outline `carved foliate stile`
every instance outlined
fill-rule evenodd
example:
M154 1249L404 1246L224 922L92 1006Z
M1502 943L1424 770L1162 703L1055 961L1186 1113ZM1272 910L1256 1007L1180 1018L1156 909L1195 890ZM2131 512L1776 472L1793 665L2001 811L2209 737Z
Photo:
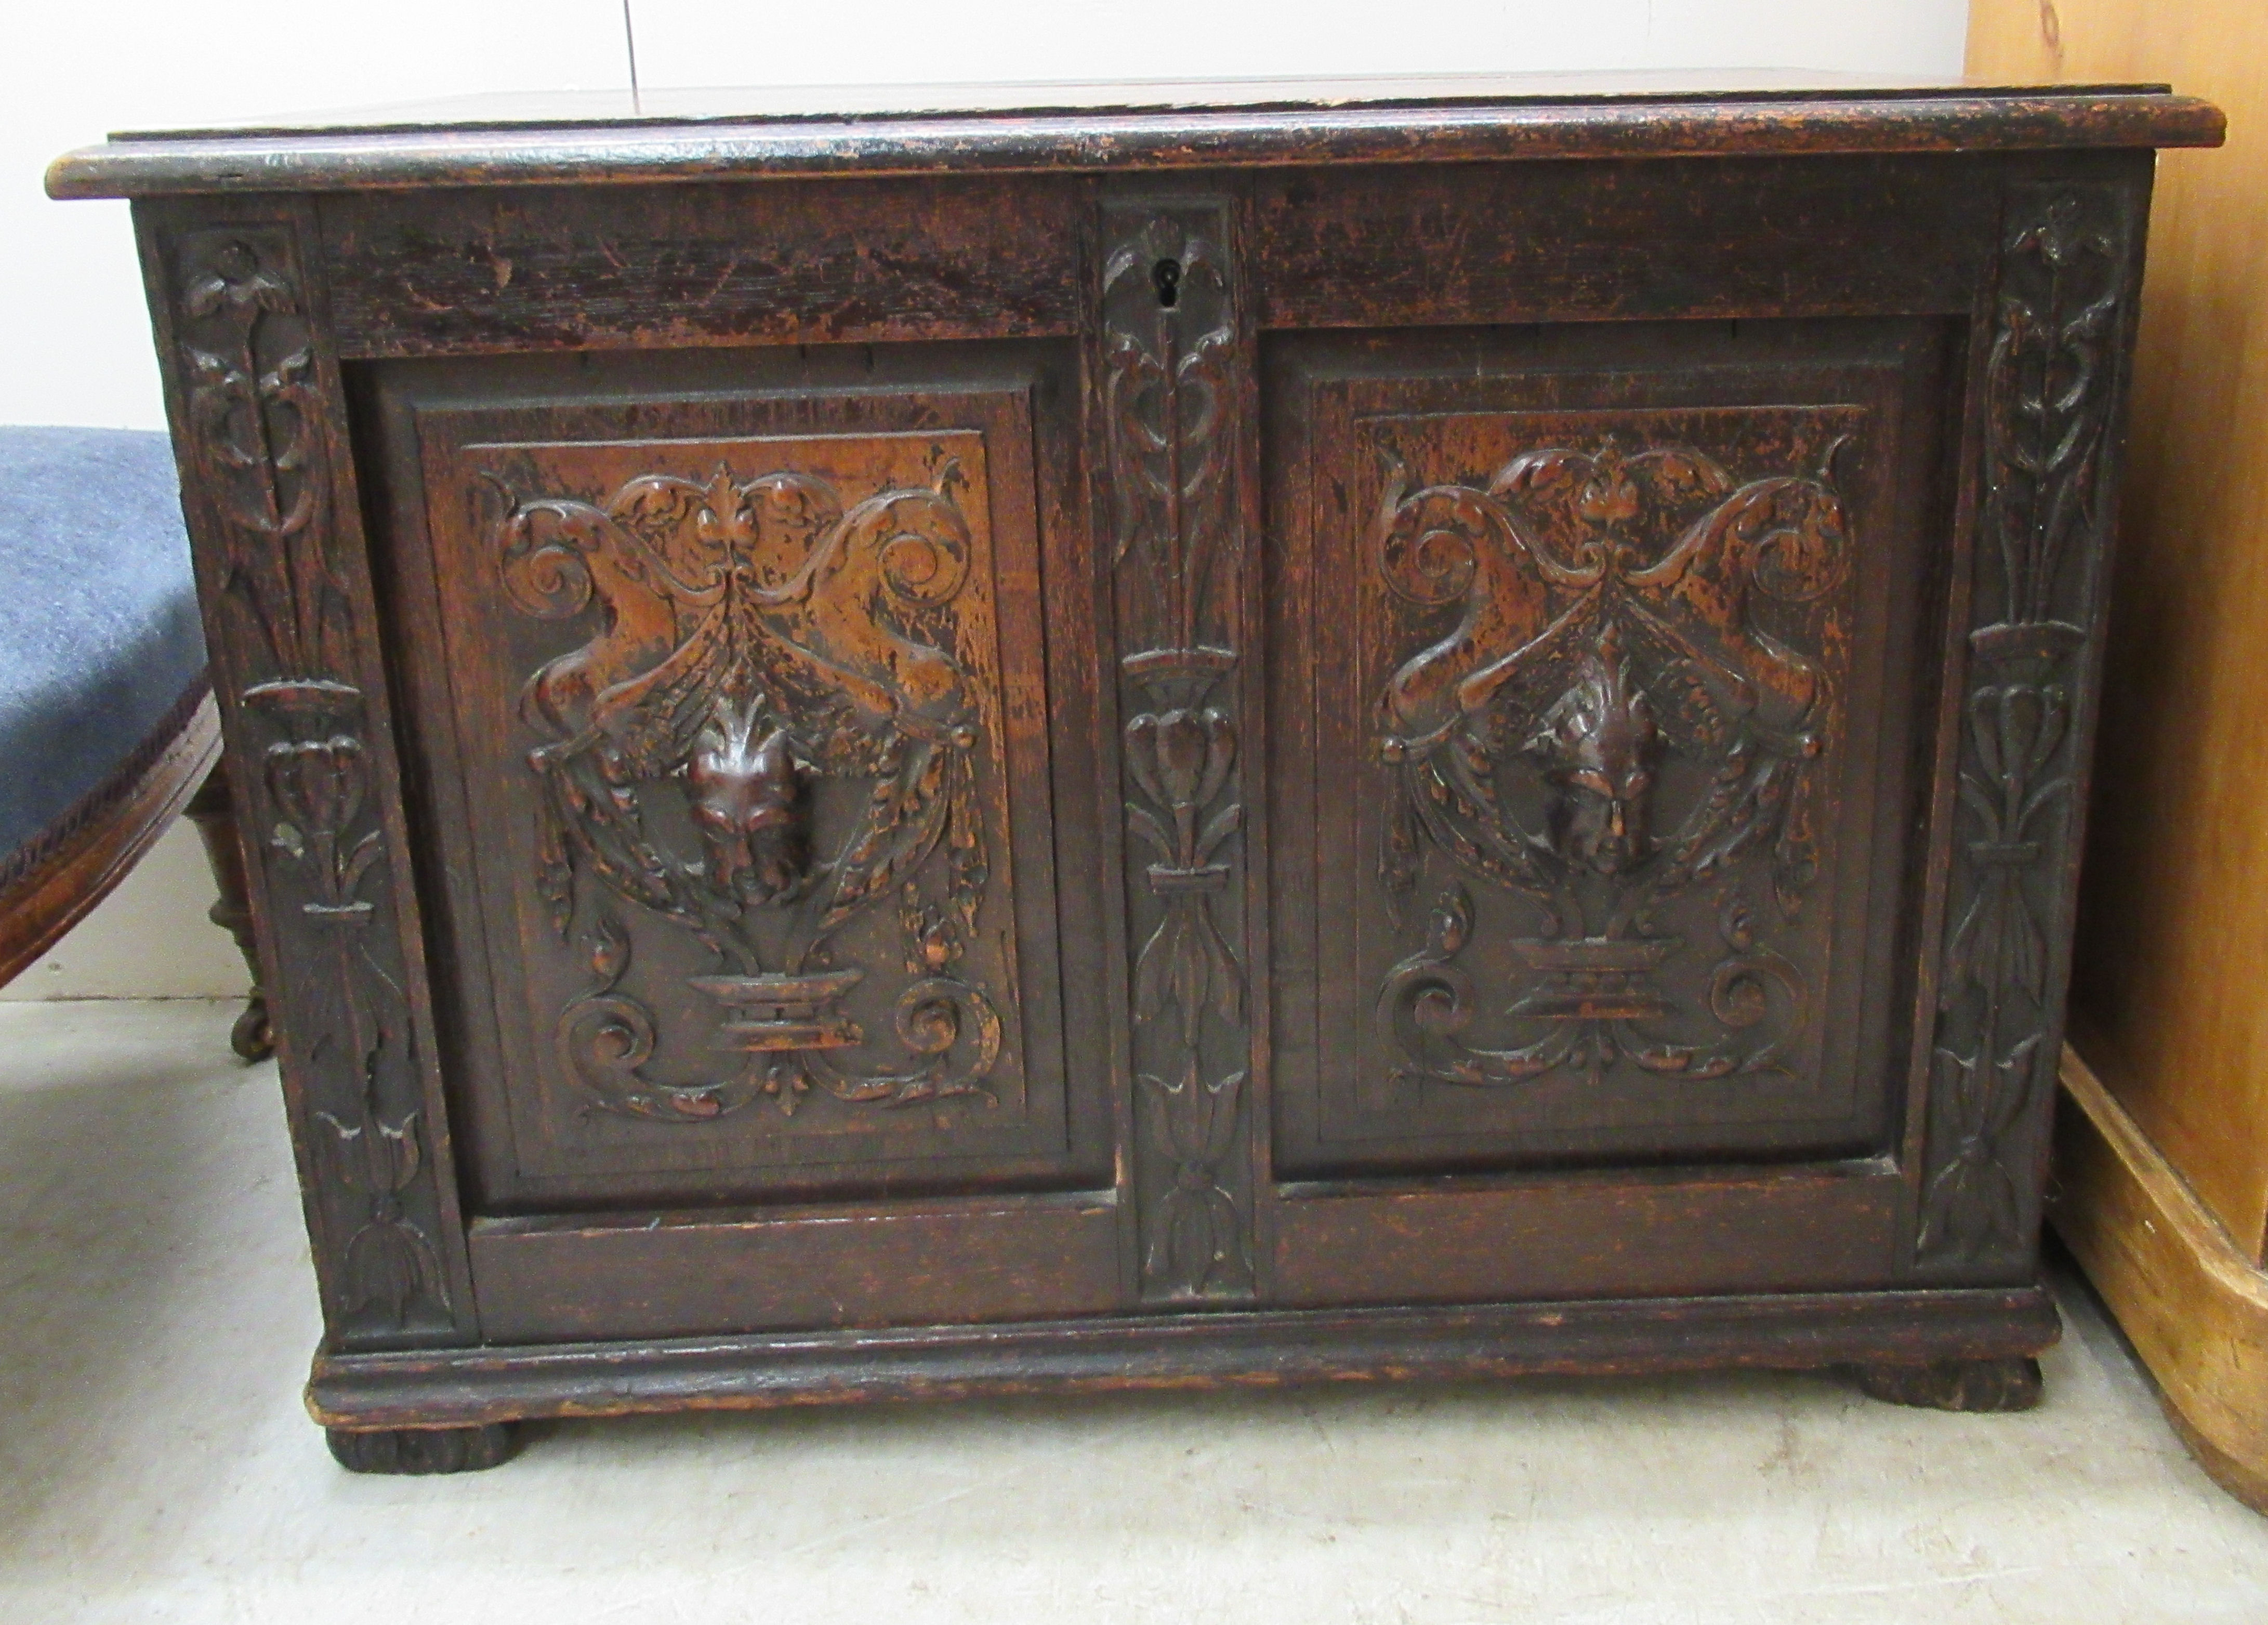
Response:
M1095 399L1104 537L1110 552L1120 663L1121 760L1128 871L1136 1185L1143 1295L1156 1299L1246 1297L1253 1291L1249 1017L1243 901L1244 743L1239 716L1249 653L1240 647L1246 528L1241 457L1248 363L1227 204L1212 201L1126 202L1103 206L1099 260L1101 324Z
M1982 486L1960 721L1955 825L1930 1070L1930 1098L1915 1257L1925 1267L2021 1262L2037 1224L2036 1162L2060 1045L2081 755L2092 694L2111 511L2108 486L2131 327L2137 224L2129 191L2089 183L2012 186L2007 196L1992 339L1985 370Z
M438 1180L447 1136L433 1120L422 1033L423 965L390 829L399 827L398 789L376 654L377 628L350 483L337 464L341 407L299 274L295 227L284 221L186 231L159 240L169 274L176 433L209 618L217 621L216 686L230 694L232 772L243 797L247 852L260 871L269 969L300 1155L313 1168L312 1237L332 1334L345 1347L432 1338L455 1329L461 1309L453 1208Z

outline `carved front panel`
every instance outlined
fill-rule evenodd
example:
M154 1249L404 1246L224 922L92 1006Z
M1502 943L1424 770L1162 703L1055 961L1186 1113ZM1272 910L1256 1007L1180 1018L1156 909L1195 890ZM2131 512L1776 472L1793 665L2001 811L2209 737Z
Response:
M469 795L486 837L475 854L485 945L498 970L493 1004L519 1171L528 1178L711 1170L721 1188L927 1158L976 1168L984 1159L1063 1149L1060 1068L1034 1077L1031 990L1051 1016L1049 930L1019 915L1019 893L1044 922L1051 879L1016 842L1016 782L1044 770L1043 716L1010 713L1011 692L1036 694L1039 652L1028 465L1012 463L1002 490L983 429L543 441L489 438L476 414L449 419L459 443L429 460L429 501L449 516L436 557Z
M1889 1109L1886 939L1895 927L1896 798L1907 792L1885 689L1908 680L1917 583L1886 592L1917 538L1899 504L1927 488L1909 464L1907 497L1892 497L1895 464L1910 458L1888 368L1786 377L1796 404L1772 401L1755 377L1705 370L1472 386L1381 379L1322 383L1315 391L1310 484L1319 594L1345 607L1319 620L1314 812L1317 824L1315 1081L1287 1105L1285 1159L1322 1171L1378 1162L1453 1165L1630 1154L1852 1151L1887 1132ZM1740 391L1757 404L1671 404Z
M1366 544L1363 625L1377 702L1373 753L1389 783L1374 811L1377 875L1397 957L1377 981L1366 1106L1381 1113L1493 1090L1595 1099L1609 1080L1702 1084L1816 1073L1821 1036L1813 979L1826 960L1832 915L1808 896L1821 865L1836 856L1819 799L1843 753L1854 540L1834 469L1861 423L1855 408L1740 413L1522 415L1366 421L1360 432L1386 473ZM1486 467L1484 482L1439 474Z
M973 436L861 445L852 457L799 456L794 447L723 446L706 481L653 471L631 475L600 503L519 489L560 482L539 454L508 453L482 473L503 494L494 539L502 582L522 613L550 621L600 611L591 638L545 662L523 689L522 719L542 737L526 760L541 787L534 881L559 935L585 946L593 982L559 1013L557 1043L600 1111L698 1122L765 1100L791 1116L814 1089L847 1104L902 1106L968 1095L991 1100L1002 1035L998 989L1012 983L1012 943L979 935L996 835L977 795L981 741L997 781L999 727L992 686L961 656L992 660L990 592L968 578L976 541L963 505ZM681 983L717 1005L709 1048L729 1055L672 1080L653 1060L661 1036L651 1004L630 994L633 918L671 928L712 961ZM863 1067L848 1056L873 1048L850 1005L868 979L902 983L884 995L902 1053ZM836 462L832 479L805 467L735 472L742 464Z

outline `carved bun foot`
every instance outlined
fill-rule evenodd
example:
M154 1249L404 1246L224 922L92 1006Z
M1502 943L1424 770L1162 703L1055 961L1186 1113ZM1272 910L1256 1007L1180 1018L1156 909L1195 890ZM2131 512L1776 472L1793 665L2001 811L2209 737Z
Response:
M273 1055L275 1045L269 1009L264 994L255 989L232 1027L231 1043L233 1052L248 1063L262 1061Z
M468 1427L361 1431L333 1428L326 1430L329 1451L342 1467L357 1473L419 1475L481 1470L498 1466L512 1454L517 1442L512 1423Z
M2043 1385L2036 1359L2017 1357L1991 1359L1940 1361L1922 1364L1878 1364L1856 1367L1857 1383L1867 1395L1888 1403L1962 1412L2010 1412L2028 1410L2040 1403Z

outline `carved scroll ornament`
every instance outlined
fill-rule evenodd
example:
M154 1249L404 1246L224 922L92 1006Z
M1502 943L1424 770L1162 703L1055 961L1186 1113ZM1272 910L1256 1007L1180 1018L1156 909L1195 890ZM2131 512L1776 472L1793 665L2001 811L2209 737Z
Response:
M884 489L853 502L814 474L777 471L743 480L721 466L704 482L659 473L630 480L603 503L512 494L495 535L505 585L522 611L551 620L602 607L597 635L545 665L526 686L521 712L544 740L527 757L543 788L536 882L563 938L581 918L590 985L560 1013L558 1045L600 1110L668 1121L707 1121L762 1098L790 1114L814 1087L846 1103L901 1106L957 1096L983 1097L1002 1048L1002 1024L991 995L960 974L990 875L984 824L976 802L980 713L945 613L971 570L971 535L957 502L961 465L939 452L927 485ZM657 1016L622 986L632 951L622 909L663 922L704 948L715 968L688 984L715 1014L711 1047L739 1057L723 1074L666 1082L646 1070L658 1042ZM878 1046L843 1004L878 968L846 957L839 938L850 923L877 912L895 915L908 978L893 1007L896 1062L865 1063ZM857 810L838 838L826 842L813 803L823 780L857 787Z

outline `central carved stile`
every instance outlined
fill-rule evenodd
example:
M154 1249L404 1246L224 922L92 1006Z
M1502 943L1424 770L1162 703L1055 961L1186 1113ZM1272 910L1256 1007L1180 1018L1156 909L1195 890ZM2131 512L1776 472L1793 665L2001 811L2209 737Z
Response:
M1652 1075L1706 1079L1777 1066L1807 1016L1806 973L1760 938L1764 910L1793 919L1817 865L1808 790L1834 714L1830 650L1844 637L1830 597L1849 575L1848 522L1830 474L1844 439L1830 440L1815 472L1740 480L1711 457L1681 444L1624 445L1610 433L1587 448L1551 445L1513 455L1485 482L1417 488L1392 450L1372 545L1375 567L1403 614L1438 629L1445 610L1454 622L1395 668L1378 702L1376 753L1392 779L1381 873L1393 908L1405 916L1427 881L1422 945L1392 967L1379 993L1379 1017L1403 1080L1500 1087L1564 1070L1596 1084L1625 1062ZM1476 931L1475 886L1526 930L1497 930L1491 941L1513 976L1508 1000L1486 998L1462 961ZM1690 947L1696 897L1717 940L1705 972L1670 974ZM1485 1005L1499 1010L1498 1035L1481 1042L1474 1021Z
M522 694L522 717L543 739L526 757L541 786L537 884L562 938L581 937L592 982L559 1015L557 1043L600 1110L659 1120L705 1121L761 1098L790 1114L815 1088L847 1103L900 1106L956 1096L982 1096L1001 1051L1002 1022L990 996L959 972L974 938L990 869L976 766L983 719L949 610L973 567L960 464L935 449L927 484L886 487L855 501L810 472L769 472L747 479L721 465L705 482L656 473L630 480L603 503L519 493L491 474L509 501L495 537L504 584L522 611L551 620L600 610L596 635L539 669ZM636 916L660 922L704 949L711 967L683 980L714 1022L709 1048L733 1057L710 1075L669 1082L649 1074L659 1035L654 1010L626 990ZM905 978L887 1036L868 1033L846 1002L882 969L851 956L843 939L854 922L893 910Z
M1240 1163L1249 1073L1246 973L1239 948L1237 838L1244 824L1238 721L1237 577L1244 551L1236 452L1241 363L1234 284L1218 204L1196 203L1150 210L1135 204L1109 213L1116 231L1102 268L1102 427L1121 642L1126 824L1132 869L1134 1060L1142 1124L1142 1276L1152 1298L1241 1297L1251 1292L1250 1203Z

